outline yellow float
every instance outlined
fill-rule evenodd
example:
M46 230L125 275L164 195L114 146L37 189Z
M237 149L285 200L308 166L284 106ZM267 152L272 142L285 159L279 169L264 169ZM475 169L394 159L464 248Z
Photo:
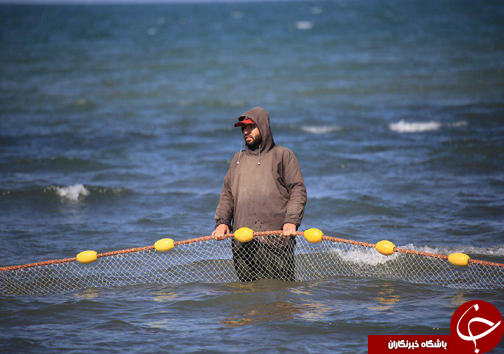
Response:
M248 242L252 240L254 236L253 234L254 232L253 230L249 228L244 227L239 229L234 233L234 238L243 243L244 243Z
M377 251L384 255L392 255L394 252L395 245L391 242L387 240L383 240L379 242L378 242L375 247L376 247Z
M93 262L97 260L97 252L95 251L89 250L81 252L77 256L77 261L83 264L88 264Z
M304 236L307 241L312 243L316 243L321 241L322 240L323 232L320 230L316 228L310 228L304 232Z
M448 259L451 264L459 267L463 267L468 265L468 262L470 258L468 255L461 253L453 253L449 255Z
M156 251L161 252L165 252L170 250L174 248L174 240L169 238L165 238L157 241L154 246L155 246Z

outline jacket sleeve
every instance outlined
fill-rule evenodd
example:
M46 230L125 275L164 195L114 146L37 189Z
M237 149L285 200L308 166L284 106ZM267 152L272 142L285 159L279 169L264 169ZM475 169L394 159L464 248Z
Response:
M222 191L220 196L219 203L216 210L215 217L216 227L222 224L227 224L231 229L231 223L233 218L234 206L234 201L230 185L231 176L231 168L227 173L224 179Z
M289 200L287 204L285 217L283 223L291 223L299 227L304 214L304 211L307 199L307 193L302 173L298 162L294 154L290 149L284 158L284 174L283 178L285 182L286 187L289 192Z

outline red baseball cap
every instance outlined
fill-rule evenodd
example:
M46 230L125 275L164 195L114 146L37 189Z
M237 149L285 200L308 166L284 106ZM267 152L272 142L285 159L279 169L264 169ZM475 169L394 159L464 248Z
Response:
M252 124L255 124L255 122L251 119L245 116L241 116L240 118L239 116L239 122L238 122L233 126L235 127L239 127Z

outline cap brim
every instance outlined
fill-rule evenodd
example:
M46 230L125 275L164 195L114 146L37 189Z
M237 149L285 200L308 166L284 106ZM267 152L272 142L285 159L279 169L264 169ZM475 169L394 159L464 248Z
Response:
M234 127L239 127L249 125L256 124L254 123L247 123L239 122L235 124Z
M238 127L242 126L255 124L255 122L251 119L247 117L243 116L242 116L238 119L242 118L246 118L238 122L234 125L234 127Z

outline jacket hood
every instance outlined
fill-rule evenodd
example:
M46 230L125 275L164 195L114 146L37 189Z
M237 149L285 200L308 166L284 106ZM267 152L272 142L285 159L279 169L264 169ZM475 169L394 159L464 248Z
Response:
M270 126L269 113L261 107L256 107L242 114L240 117L246 117L252 119L255 123L258 128L262 138L262 143L260 147L253 150L246 145L246 152L253 153L257 153L260 149L260 153L267 152L272 149L275 145L273 137Z

